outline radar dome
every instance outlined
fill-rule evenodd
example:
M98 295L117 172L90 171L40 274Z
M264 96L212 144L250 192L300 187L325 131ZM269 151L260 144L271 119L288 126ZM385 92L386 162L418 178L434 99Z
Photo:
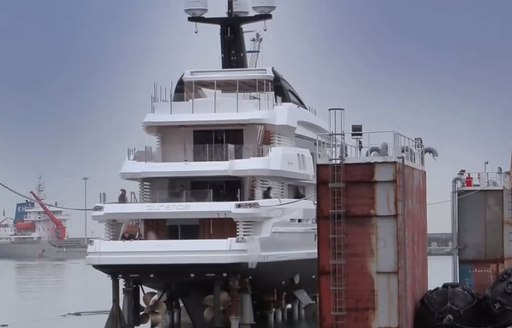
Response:
M253 10L259 14L269 14L276 9L275 0L253 0Z
M247 1L245 0L234 0L233 3L233 14L236 16L248 16L249 14L249 5Z
M194 17L198 17L202 16L208 11L207 0L185 0L184 3L184 10L187 15Z

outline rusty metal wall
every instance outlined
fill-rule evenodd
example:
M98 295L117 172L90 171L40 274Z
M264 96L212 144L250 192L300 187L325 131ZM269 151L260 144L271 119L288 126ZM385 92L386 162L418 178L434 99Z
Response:
M420 299L427 290L428 285L427 268L426 184L426 176L424 171L395 162L381 163L353 163L344 165L344 174L345 226L346 232L344 242L345 257L346 301L346 327L413 327L414 313ZM318 237L320 313L320 327L334 327L330 313L329 218L329 191L330 171L328 165L320 165L317 170L318 174L318 206L317 210L318 230Z
M407 287L405 295L401 295L401 299L405 302L407 311L405 327L413 327L414 314L420 300L428 289L428 268L427 239L426 176L425 171L408 166L402 171L402 165L398 164L398 201L399 213L398 217L399 227L399 232L405 231L405 239L398 235L398 240L404 243L403 249L399 244L399 259L406 259L401 263L406 267L400 267L399 271L405 271L405 282ZM404 230L401 225L405 226Z
M390 163L365 163L361 164L347 164L345 174L346 225L347 235L346 243L347 309L347 326L374 327L398 327L399 314L396 307L388 307L398 301L398 291L391 288L384 288L378 283L383 283L385 287L392 286L397 279L398 264L392 262L397 260L397 256L390 256L388 249L396 248L396 231L393 237L386 233L386 227L393 232L393 224L396 228L396 202L394 164ZM383 230L379 231L380 216L384 218L388 224L382 224ZM386 268L385 262L389 264Z
M511 189L505 188L503 194L504 213L503 224L503 229L504 251L504 257L507 261L507 259L512 259L512 193Z
M319 164L317 167L317 228L318 268L318 276L319 286L318 290L319 296L319 327L334 327L333 320L331 313L330 266L330 203L330 193L329 184L331 179L330 172L330 165L326 165Z
M459 261L459 282L466 285L474 290L481 295L491 286L501 271L505 269L504 261Z

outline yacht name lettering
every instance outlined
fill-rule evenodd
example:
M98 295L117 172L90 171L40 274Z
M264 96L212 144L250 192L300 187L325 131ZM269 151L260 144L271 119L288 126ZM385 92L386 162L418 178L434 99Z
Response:
M168 211L183 210L187 210L191 209L189 204L153 204L151 205L147 205L146 209L149 211Z
M252 203L239 203L235 204L235 208L260 208L259 203L255 202L250 202Z

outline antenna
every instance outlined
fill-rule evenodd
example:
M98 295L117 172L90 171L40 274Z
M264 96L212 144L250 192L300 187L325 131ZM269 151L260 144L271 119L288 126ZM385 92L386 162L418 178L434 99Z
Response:
M38 182L36 186L36 192L39 198L44 199L45 199L46 195L44 194L45 188L43 180L41 175L39 175L38 180Z
M257 64L260 52L261 43L263 39L260 34L259 32L256 32L254 37L249 40L253 43L252 44L251 50L247 51L248 54L250 54L250 60L249 67L253 68L257 67Z
M237 2L236 10L235 12L233 0L228 0L228 4L227 17L202 17L206 11L206 1L197 1L201 2L203 6L195 6L193 9L191 4L185 11L189 16L188 21L196 23L211 24L220 26L222 65L223 69L234 68L248 68L243 29L243 25L260 21L265 21L272 18L270 7L273 7L265 1L266 9L262 9L258 6L252 8L258 12L266 12L251 16L245 16L245 10L243 6ZM187 4L195 1L188 0ZM258 0L253 3L257 4Z

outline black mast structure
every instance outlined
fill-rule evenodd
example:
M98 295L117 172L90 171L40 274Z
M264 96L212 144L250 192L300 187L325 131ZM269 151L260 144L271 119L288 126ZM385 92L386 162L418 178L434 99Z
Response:
M220 26L222 65L222 69L237 68L248 68L244 36L242 25L272 19L272 14L260 14L252 16L234 16L233 11L233 0L228 0L228 17L213 17L209 18L205 17L189 17L188 21L197 23L212 24Z

